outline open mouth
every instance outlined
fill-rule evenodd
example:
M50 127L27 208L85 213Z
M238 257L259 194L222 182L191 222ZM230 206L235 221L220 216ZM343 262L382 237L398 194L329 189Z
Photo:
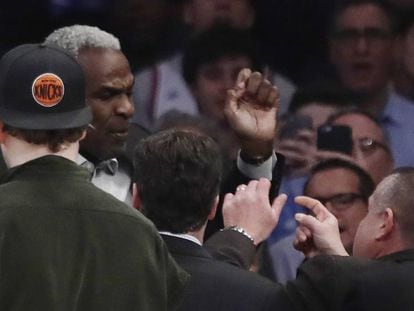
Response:
M128 131L124 131L120 132L111 132L110 135L117 140L124 141L126 140L128 135Z
M353 74L360 76L366 76L371 75L371 74L373 70L373 66L370 64L366 62L360 62L358 63L354 63L352 66L352 70Z

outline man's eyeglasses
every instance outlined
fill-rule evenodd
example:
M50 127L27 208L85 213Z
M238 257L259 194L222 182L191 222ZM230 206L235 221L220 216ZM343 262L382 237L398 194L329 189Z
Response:
M365 39L368 44L374 44L381 43L390 38L391 34L389 31L383 29L375 28L367 28L362 30L356 29L347 29L339 30L333 34L333 39L334 39L346 45L355 45L361 38Z
M389 153L390 153L390 151L389 147L385 144L374 139L369 137L358 138L358 146L361 151L366 154L370 154L377 150L378 149L382 149Z
M367 199L362 195L358 193L340 193L335 195L328 198L314 197L318 200L325 206L326 206L329 202L332 207L333 208L337 210L343 210L347 209L353 205L353 204L359 200L367 201Z

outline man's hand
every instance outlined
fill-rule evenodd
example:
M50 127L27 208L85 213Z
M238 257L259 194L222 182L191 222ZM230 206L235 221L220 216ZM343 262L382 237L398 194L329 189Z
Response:
M254 180L247 185L240 185L234 195L230 193L225 195L223 206L223 218L225 227L238 226L244 229L253 239L256 246L266 239L277 225L282 208L286 202L287 196L283 194L278 196L270 206L269 197L270 181L261 177L260 181Z
M310 209L314 216L300 213L295 214L295 218L298 222L299 226L296 232L296 238L294 242L294 245L296 249L303 252L308 258L320 253L324 254L348 256L348 255L341 241L337 219L319 201L305 196L299 196L295 198L295 203L296 203Z
M226 102L224 109L224 113L229 124L239 139L242 154L250 158L265 157L269 157L272 153L276 130L276 120L279 103L279 93L276 87L271 84L261 73L257 72L252 73L249 69L242 69L239 74L234 88L228 91Z

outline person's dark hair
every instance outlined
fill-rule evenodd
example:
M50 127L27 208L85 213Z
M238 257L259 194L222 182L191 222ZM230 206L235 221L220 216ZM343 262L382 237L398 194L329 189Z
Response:
M237 156L238 146L236 138L232 132L226 129L223 129L217 121L202 115L196 116L175 110L170 110L161 116L155 126L155 132L166 130L172 128L184 129L197 130L211 137L218 145L220 147L224 164L224 170L226 171L231 167L230 162L234 161Z
M414 187L414 167L401 167L396 169L386 178L387 182L385 187L377 187L380 191L378 196L379 200L376 203L383 207L381 209L390 208L393 210L396 221L399 226L401 235L406 243L411 247L414 245L414 197L412 194ZM392 177L393 179L387 179Z
M182 72L185 80L189 85L196 81L197 74L201 66L205 64L219 59L224 57L243 56L247 57L252 63L252 70L261 70L263 65L260 58L256 43L251 32L248 30L242 30L236 29L226 26L219 25L196 36L189 44L185 50L183 60Z
M380 8L386 15L388 17L390 28L391 33L394 34L397 28L398 22L397 24L397 19L395 15L394 7L386 1L382 0L342 0L337 2L337 4L331 17L329 25L330 35L331 37L335 35L336 31L338 17L346 10L351 7L359 6L364 5L371 4L376 6Z
M320 162L314 166L311 170L310 175L304 187L304 193L306 194L309 183L313 176L320 172L339 168L348 170L352 172L357 176L359 181L358 188L359 194L361 194L366 202L368 202L368 198L373 192L375 188L374 182L368 173L363 169L357 165L347 161L340 159L336 158L332 158Z
M409 8L411 9L404 9L403 11L399 12L398 19L399 21L397 29L397 34L403 36L407 35L410 29L414 24L414 8Z
M68 129L46 130L34 130L22 129L18 128L5 124L4 125L3 130L10 134L10 135L24 140L29 143L39 145L47 145L50 150L55 153L63 149L66 143L73 143L77 141L81 138L83 134L86 129L86 126L75 128Z
M171 129L156 133L142 140L136 147L134 162L135 167L134 178L139 188L144 214L152 221L160 231L169 231L173 233L184 233L200 229L205 223L212 208L219 191L222 167L219 148L211 137L196 131Z
M343 108L348 107L352 105L352 97L350 93L338 85L338 84L326 81L320 81L303 86L298 89L294 94L289 105L288 111L294 113L303 107L305 107L310 104L316 102L321 105L339 108Z

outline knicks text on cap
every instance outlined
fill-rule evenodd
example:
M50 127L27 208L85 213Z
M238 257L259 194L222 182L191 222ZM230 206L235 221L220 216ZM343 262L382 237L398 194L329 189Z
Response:
M64 86L63 82L57 75L50 73L45 73L38 76L34 81L32 87L32 94L35 101L42 106L47 107L52 107L56 105L63 99L64 93Z

